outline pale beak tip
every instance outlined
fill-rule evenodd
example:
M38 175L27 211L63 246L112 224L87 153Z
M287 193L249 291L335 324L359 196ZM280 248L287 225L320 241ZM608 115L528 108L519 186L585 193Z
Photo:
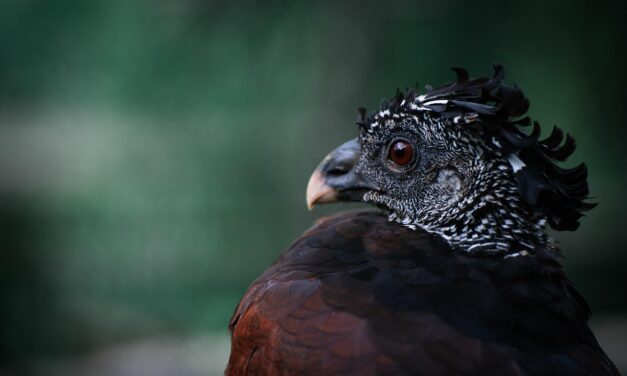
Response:
M312 211L314 207L317 203L325 203L337 201L337 192L326 183L324 176L320 170L316 169L311 176L308 183L306 193L306 202L308 210Z

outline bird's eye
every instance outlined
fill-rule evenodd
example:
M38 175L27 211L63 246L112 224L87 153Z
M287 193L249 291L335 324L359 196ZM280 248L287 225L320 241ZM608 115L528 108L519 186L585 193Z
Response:
M408 142L404 140L396 140L390 144L388 155L388 159L398 166L405 166L413 161L414 153L413 146Z

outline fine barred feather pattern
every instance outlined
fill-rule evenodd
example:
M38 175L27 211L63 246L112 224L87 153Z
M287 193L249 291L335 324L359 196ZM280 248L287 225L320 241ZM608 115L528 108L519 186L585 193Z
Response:
M585 202L588 198L587 169L583 163L573 168L561 168L558 163L564 161L574 152L576 145L574 138L556 126L546 139L540 140L541 128L539 123L522 116L528 111L529 103L520 88L503 84L504 70L501 65L495 64L493 78L482 77L471 79L464 68L453 68L458 77L455 81L437 88L426 87L426 93L420 94L415 90L399 91L389 100L382 101L379 111L368 115L363 107L359 109L360 115L357 123L364 134L371 133L390 120L398 121L409 117L424 119L449 126L460 125L483 140L486 147L503 155L511 164L521 200L543 217L554 230L574 230L578 228L580 219L585 211L592 209L596 204ZM523 130L529 126L533 126L529 135Z

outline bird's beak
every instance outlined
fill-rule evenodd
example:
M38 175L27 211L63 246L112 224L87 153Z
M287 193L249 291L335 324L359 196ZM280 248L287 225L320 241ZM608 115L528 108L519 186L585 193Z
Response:
M306 193L307 208L311 211L316 204L330 203L340 201L360 201L367 190L377 189L363 177L355 172L354 168L360 156L360 144L356 138L343 144L327 155L314 171L309 180Z
M326 183L325 175L321 172L319 168L316 168L312 174L307 185L306 196L307 208L312 211L315 204L329 203L337 201L337 191Z

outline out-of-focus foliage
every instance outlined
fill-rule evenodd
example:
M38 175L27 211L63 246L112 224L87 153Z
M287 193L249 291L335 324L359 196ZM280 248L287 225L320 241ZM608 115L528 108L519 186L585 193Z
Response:
M626 208L625 144L626 33L622 3L573 1L478 2L464 1L366 3L356 2L219 2L194 0L120 1L0 1L0 226L3 245L0 266L0 353L6 359L74 353L131 337L165 333L188 334L211 330L225 331L228 318L247 285L317 217L339 207L306 212L303 190L310 172L327 152L356 133L356 109L360 104L373 109L381 98L416 83L437 85L452 80L451 65L463 65L474 75L490 75L493 61L505 64L508 82L518 83L531 100L531 115L549 129L554 122L577 137L579 147L573 162L588 162L592 195L600 205L585 218L578 233L555 235L562 241L568 271L597 315L627 313L624 291L627 233L623 228Z

